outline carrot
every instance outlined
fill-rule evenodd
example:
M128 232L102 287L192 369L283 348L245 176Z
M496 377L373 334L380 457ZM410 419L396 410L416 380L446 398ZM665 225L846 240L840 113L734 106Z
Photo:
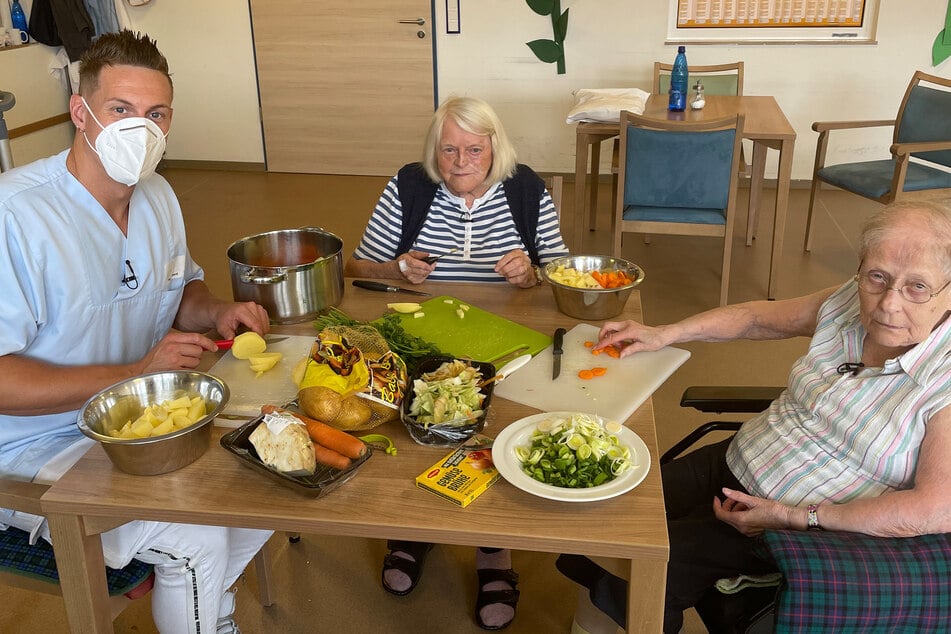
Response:
M595 344L595 342L591 341L585 341L584 344L585 347L589 348L593 348Z
M605 350L603 349L593 349L591 352L592 355L597 356L601 354Z
M333 450L323 446L316 442L312 442L313 447L316 460L318 463L341 470L345 469L351 465L351 459Z
M601 272L597 270L591 272L591 276L603 287L604 287L603 277Z
M594 373L591 370L583 369L578 372L578 377L584 380L589 380L595 377Z
M613 347L610 347L605 349L609 357L616 358L620 358L620 353L617 349Z
M305 423L310 438L324 447L330 449L350 459L360 459L367 451L366 445L362 441L347 433L334 428L322 422L307 417L299 413L281 409L273 405L263 405L262 412L266 414L281 411L292 415Z
M607 371L607 368L603 367L595 367L591 369L591 371L595 377L599 377L605 375Z

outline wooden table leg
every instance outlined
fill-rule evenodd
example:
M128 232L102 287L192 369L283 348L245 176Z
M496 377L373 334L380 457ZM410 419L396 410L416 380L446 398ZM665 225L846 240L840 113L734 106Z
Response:
M630 573L628 590L627 625L626 631L630 633L637 632L645 632L656 633L662 631L666 588L667 562L660 560L631 560L630 565Z
M768 299L775 299L778 285L779 263L782 252L790 186L794 143L793 139L787 139L782 141L780 148L775 207L775 214L768 288Z
M746 246L751 246L758 226L760 216L759 207L764 181L767 151L767 145L760 143L754 142L753 147L749 196Z
M588 212L589 214L589 220L588 225L589 231L595 231L597 228L597 218L598 202L599 184L600 154L602 139L593 136L589 141L591 148L590 179L590 188Z
M588 146L591 140L587 134L579 132L576 136L576 158L574 192L574 225L573 230L574 238L569 246L569 250L579 254L583 248L583 244L585 217L585 189L588 165Z
M82 517L51 513L48 518L60 580L61 591L64 599L70 630L73 634L112 634L113 628L100 535L86 536Z

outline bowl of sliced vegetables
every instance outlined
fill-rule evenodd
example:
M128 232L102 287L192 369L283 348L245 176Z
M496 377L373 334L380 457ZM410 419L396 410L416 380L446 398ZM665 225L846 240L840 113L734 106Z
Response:
M446 447L461 444L483 429L495 382L482 383L495 376L496 370L494 364L439 355L427 357L420 361L411 377L409 390L401 405L401 418L411 437L419 444Z
M493 460L502 477L518 488L543 498L573 502L604 500L630 491L645 478L651 465L648 447L636 433L614 421L606 420L594 414L579 412L549 412L529 416L511 423L498 434L493 445Z
M566 315L582 320L599 320L611 318L621 313L633 289L645 279L644 271L635 264L624 259L598 255L579 255L556 258L541 269L542 275L551 287L558 309Z

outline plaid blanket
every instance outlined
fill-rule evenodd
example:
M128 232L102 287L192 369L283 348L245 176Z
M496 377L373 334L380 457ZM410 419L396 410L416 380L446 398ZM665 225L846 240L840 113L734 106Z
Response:
M833 632L837 634L863 632L928 632L947 631L951 624L951 535L928 535L910 538L884 538L838 531L814 532L780 530L766 532L756 545L762 558L775 561L785 578L785 586L778 597L776 632Z
M29 545L29 534L16 528L11 527L5 530L0 530L0 570L28 577L53 584L59 584L59 579L52 546L42 538L34 545ZM110 595L115 596L128 593L136 588L152 574L152 565L133 559L129 565L121 569L106 568L108 585Z

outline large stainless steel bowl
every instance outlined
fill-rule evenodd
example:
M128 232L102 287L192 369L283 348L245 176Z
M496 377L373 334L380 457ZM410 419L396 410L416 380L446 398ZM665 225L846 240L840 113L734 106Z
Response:
M117 468L136 475L155 475L176 470L196 460L207 450L211 442L212 421L224 408L230 397L229 388L222 380L212 375L196 371L169 371L148 374L123 381L107 388L87 401L79 412L77 424L84 434L100 443ZM107 434L119 429L128 421L137 419L148 406L185 395L198 395L205 400L208 413L191 426L159 436L139 439L118 439Z
M542 268L542 275L551 287L559 310L565 314L578 319L591 320L602 320L611 318L621 313L634 287L640 284L644 279L645 275L643 270L635 264L624 259L597 255L577 255L557 258ZM603 272L623 271L634 282L624 286L610 289L600 288L589 289L572 287L553 280L550 276L560 266L584 272L598 271Z

